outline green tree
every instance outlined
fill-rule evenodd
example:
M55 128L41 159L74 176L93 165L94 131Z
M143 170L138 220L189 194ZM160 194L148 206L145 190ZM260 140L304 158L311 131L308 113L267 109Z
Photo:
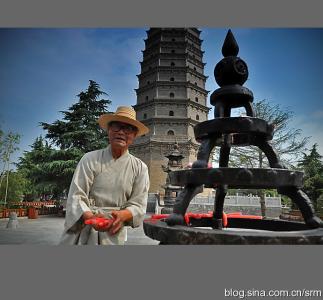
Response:
M36 138L34 142L31 146L31 151L25 151L22 157L19 158L19 162L16 164L19 171L27 179L26 190L25 196L26 200L34 200L40 197L44 197L51 194L55 193L55 184L53 187L52 180L54 178L48 178L48 172L46 171L45 164L50 162L53 149L41 136Z
M8 169L11 163L10 159L12 154L20 148L16 147L20 140L20 135L16 133L11 132L11 131L7 134L5 134L0 128L0 161L2 165L2 173L7 169Z
M50 193L55 197L65 194L68 189L76 166L81 157L87 152L99 149L106 147L107 141L106 133L98 126L97 120L100 115L107 112L107 108L111 101L100 98L107 93L101 91L99 85L91 79L88 89L78 95L79 101L71 106L67 111L62 111L63 116L63 120L57 120L51 124L43 122L40 123L43 129L47 131L46 140L39 139L35 141L30 152L24 154L19 164L19 168L23 169L28 179L34 184L37 191L46 195Z
M312 201L313 201L315 209L318 211L322 211L323 201L323 169L322 156L318 153L317 148L317 144L314 144L311 149L309 154L303 153L303 157L300 161L298 165L304 172L304 190Z
M7 171L5 172L6 178L8 175L8 186L4 185L3 184L0 188L0 199L4 199L6 196L6 205L10 206L11 201L12 202L19 202L23 200L23 197L26 191L27 181L21 172Z
M19 149L16 145L19 143L20 139L20 135L14 133L10 131L8 134L4 134L3 131L0 131L0 161L2 164L2 170L0 176L0 188L4 186L5 188L5 192L3 196L2 194L2 198L1 200L6 206L8 193L9 183L11 159L11 156L15 151Z
M100 115L107 112L107 108L111 101L103 99L99 99L101 95L107 95L105 92L101 91L99 85L91 79L89 86L86 92L82 92L78 95L79 101L71 106L67 111L60 111L64 115L63 120L58 120L51 124L42 122L40 123L43 129L47 131L46 138L62 150L76 148L84 153L101 148L106 146L106 135L98 126L97 120Z

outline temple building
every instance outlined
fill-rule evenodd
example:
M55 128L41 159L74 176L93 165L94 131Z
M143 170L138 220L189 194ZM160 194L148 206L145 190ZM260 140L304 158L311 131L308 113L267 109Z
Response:
M201 31L196 28L150 28L147 32L141 65L141 72L138 76L139 86L136 90L137 100L135 107L137 118L151 130L147 135L137 138L130 149L131 153L144 161L149 168L150 180L150 192L155 193L163 190L161 186L166 182L166 174L160 166L167 164L165 156L172 150L176 141L184 156L183 165L187 165L196 160L196 155L200 144L195 140L193 127L200 122L206 121L208 116L207 98L208 92L205 88L205 83L207 78L204 74L203 52L201 48L202 42L200 35Z

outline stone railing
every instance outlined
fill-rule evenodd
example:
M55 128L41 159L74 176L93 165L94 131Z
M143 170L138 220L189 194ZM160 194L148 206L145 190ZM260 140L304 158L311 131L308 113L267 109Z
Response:
M226 196L224 204L226 206L253 206L255 207L260 206L260 197L254 196ZM195 204L214 205L214 197L209 197L195 196L190 203L191 204ZM265 203L266 207L277 207L281 208L282 206L281 201L281 197L265 197Z

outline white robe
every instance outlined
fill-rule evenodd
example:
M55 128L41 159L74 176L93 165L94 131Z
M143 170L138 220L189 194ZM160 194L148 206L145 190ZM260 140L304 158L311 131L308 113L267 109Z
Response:
M143 220L146 209L148 196L149 182L148 168L141 160L132 155L127 151L117 159L113 159L110 145L107 148L90 152L84 155L78 164L71 183L67 201L64 231L61 239L60 244L80 244L105 245L124 244L126 237L126 229L124 226L116 235L111 235L107 232L99 232L93 229L91 225L84 225L81 220L81 217L85 211L99 212L108 215L111 210L126 209L132 213L133 219L129 224L124 224L134 227L138 227Z

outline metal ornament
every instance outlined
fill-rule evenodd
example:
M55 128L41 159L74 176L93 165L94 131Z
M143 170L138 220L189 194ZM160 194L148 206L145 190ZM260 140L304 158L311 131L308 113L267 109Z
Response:
M253 94L249 89L243 86L248 77L248 68L246 63L238 57L239 47L230 29L225 39L222 49L223 59L215 66L214 73L215 79L220 87L211 94L211 103L214 107L214 119L197 124L194 129L195 138L201 143L197 156L197 160L193 163L191 170L182 170L170 172L169 177L172 184L178 186L185 186L183 191L177 196L172 213L165 219L158 220L148 219L144 221L144 230L146 235L161 242L161 244L323 244L323 221L315 215L313 206L309 198L301 189L303 185L303 173L289 170L284 166L270 143L273 137L274 127L262 119L256 118L252 104ZM223 229L223 210L226 193L229 188L276 188L279 193L287 196L297 205L301 212L305 223L271 219L229 219L227 228ZM270 168L265 169L247 168L229 168L228 165L231 146L256 146L263 151L269 162ZM216 193L212 218L193 220L189 226L185 225L184 217L191 200L194 196L202 191L202 186L216 188ZM214 147L220 147L219 168L207 168L210 155ZM231 108L245 108L246 117L231 117Z

